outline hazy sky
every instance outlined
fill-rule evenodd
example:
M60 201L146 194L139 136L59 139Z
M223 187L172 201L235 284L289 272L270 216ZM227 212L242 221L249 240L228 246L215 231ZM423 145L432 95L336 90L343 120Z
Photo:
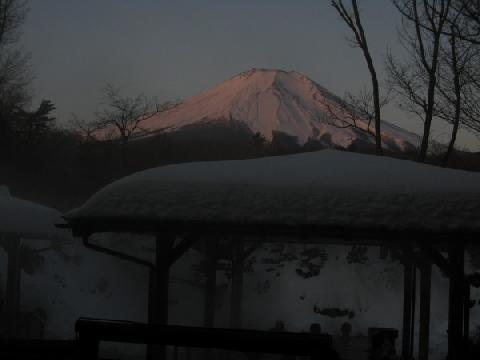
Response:
M109 82L119 85L126 95L141 93L164 100L184 99L197 94L243 71L253 68L275 68L302 72L323 86L340 95L369 85L369 75L360 50L349 47L345 40L349 33L327 0L104 0L30 0L31 9L25 29L23 41L25 49L31 52L34 71L36 100L43 98L51 99L57 106L57 115L62 121L71 118L71 112L88 119L100 105L102 88ZM383 60L388 48L400 55L402 51L397 42L397 27L399 20L390 0L363 0L362 4L365 26L375 60L383 79ZM399 111L393 103L384 112L385 119L417 133L422 124ZM463 133L460 144L480 150L480 139ZM437 139L450 132L446 124L436 124L432 137Z

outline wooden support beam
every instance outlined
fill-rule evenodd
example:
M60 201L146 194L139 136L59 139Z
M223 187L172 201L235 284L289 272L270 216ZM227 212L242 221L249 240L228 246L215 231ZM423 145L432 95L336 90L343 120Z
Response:
M155 322L156 316L155 312L156 310L155 303L156 299L155 298L155 267L151 267L150 269L149 267L148 298L148 323L150 324L154 324Z
M154 305L157 309L154 323L162 325L168 325L168 306L169 284L170 262L170 254L175 238L172 234L167 234L165 235L157 236L156 241L155 260L155 280L154 291L155 301Z
M204 323L205 327L209 328L214 327L215 313L215 300L216 280L216 276L218 257L218 240L214 239L206 239L206 254L207 258L206 265L206 282L205 291L204 314Z
M427 244L424 242L419 242L417 243L423 254L424 254L429 257L432 262L439 267L442 272L449 276L450 274L450 264L449 260L444 257L439 251L429 244Z
M258 241L254 243L253 243L243 251L242 258L244 262L255 250L256 250L260 247L261 243L262 242Z
M148 309L149 320L151 324L164 325L168 325L168 309L169 287L170 260L171 250L176 236L169 234L163 234L156 237L155 262L155 267L150 273L150 278L149 311ZM167 356L165 346L148 345L147 348L147 358L152 359L165 360Z
M449 261L451 265L449 300L448 342L448 360L459 360L463 359L464 351L464 338L463 334L464 328L463 324L464 316L465 279L464 272L464 241L453 239L449 242Z
M412 353L412 337L414 317L413 307L414 307L413 301L414 293L414 275L415 269L412 263L405 261L404 264L404 295L403 318L403 327L402 350L402 359L407 360L411 359Z
M429 338L430 332L431 288L431 282L432 266L430 262L426 262L420 269L420 323L419 346L419 360L428 360L429 356Z
M6 324L7 336L11 338L16 338L19 334L20 297L21 295L21 239L16 237L7 237L5 240L8 258L7 271L6 296Z
M231 313L230 317L231 323L231 328L241 328L242 324L242 311L243 289L244 261L244 242L242 238L234 238L233 241L232 268L232 280L231 303Z
M470 300L470 283L466 282L465 287L464 309L464 330L463 330L465 349L468 349L470 340L469 335L470 337L470 305L471 307Z
M149 268L153 268L155 265L150 262L122 252L101 246L90 242L88 237L83 237L83 243L86 248L112 256L137 264L149 267Z
M415 334L416 306L417 277L415 264L413 264L412 267L412 285L411 312L412 310L411 319L411 328L410 335L411 333L410 349L409 354L410 352L410 358L414 358L413 353L414 355Z
M191 248L198 239L198 237L196 236L189 235L187 236L181 240L181 242L172 249L169 262L171 266L172 265L187 251Z

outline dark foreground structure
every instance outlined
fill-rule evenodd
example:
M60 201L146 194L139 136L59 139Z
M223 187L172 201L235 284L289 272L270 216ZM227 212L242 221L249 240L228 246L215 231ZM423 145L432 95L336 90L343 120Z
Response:
M64 242L73 240L69 232L55 227L55 223L61 220L61 213L53 209L28 201L11 196L7 188L0 186L0 245L5 250L8 259L7 266L5 300L4 308L0 308L0 332L0 339L8 337L14 338L35 337L40 337L44 323L36 324L30 328L21 328L19 324L22 317L31 319L30 314L21 313L21 284L22 264L24 260L23 246L27 243L33 243L46 240L49 244Z
M465 359L469 333L469 299L470 277L465 274L465 245L478 243L480 232L480 175L444 169L394 159L327 150L314 153L240 161L226 161L173 165L141 172L111 184L96 194L80 208L65 214L66 227L82 238L87 247L150 267L149 321L153 336L163 334L172 343L181 344L189 331L163 327L168 324L169 267L195 244L204 251L208 259L204 314L205 334L214 333L214 293L219 241L231 241L232 280L231 315L232 328L241 328L243 270L245 258L262 242L282 242L318 244L360 244L385 248L399 255L404 266L404 299L401 356L404 360L413 358L417 269L420 274L420 300L419 359L428 360L429 348L431 279L432 266L438 266L450 280L448 338L449 360ZM92 243L90 236L101 232L149 234L156 238L156 260L154 264ZM233 331L224 333L228 339L244 339L251 335ZM150 347L149 356L166 357L166 351ZM206 334L197 345L214 345ZM239 341L238 351L247 350L251 343ZM119 334L121 328L112 325L107 332ZM328 359L329 349L325 348L322 358ZM278 344L278 349L290 353L287 349ZM265 337L265 348L271 339Z
M248 353L259 353L278 354L319 357L326 360L335 360L339 358L331 348L331 336L319 334L302 334L282 332L273 332L249 330L203 328L167 325L145 324L121 321L114 321L80 318L75 325L77 340L66 341L46 340L0 340L0 355L6 359L11 359L94 360L99 359L99 345L101 341L157 345L163 349L167 345L173 346L175 350L173 357L178 360L178 347L183 347L205 349L220 349Z

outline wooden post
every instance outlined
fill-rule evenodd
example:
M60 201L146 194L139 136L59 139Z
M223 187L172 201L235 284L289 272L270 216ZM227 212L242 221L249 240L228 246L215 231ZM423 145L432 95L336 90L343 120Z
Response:
M204 312L204 326L207 328L213 328L215 323L215 310L216 276L218 257L218 247L219 243L217 239L205 239L206 263L205 273L206 277L205 289ZM203 359L208 360L212 358L212 349L205 349L203 353Z
M148 299L148 323L150 324L154 324L155 322L156 317L155 312L155 305L154 307L155 301L155 267L150 267L152 268L149 268Z
M416 302L417 280L417 270L414 263L413 265L412 263L412 285L411 308L411 328L410 335L411 333L410 347L409 356L412 360L413 359L415 339L415 330L416 308Z
M402 350L402 360L409 360L411 357L412 343L413 321L413 307L414 285L414 273L415 269L412 263L405 259L404 268L404 295L403 318L403 327Z
M459 360L463 359L464 341L463 332L464 328L463 324L464 316L465 278L464 273L464 244L462 240L449 241L449 258L451 266L450 285L449 308L448 337L448 356L449 360Z
M79 347L80 359L89 360L97 360L99 357L99 341L96 339L92 339L87 336L80 336L78 340Z
M19 337L19 325L21 282L21 238L9 237L6 239L8 259L7 271L6 300L7 336L12 338Z
M214 327L215 313L215 301L216 279L216 275L218 256L218 240L212 239L206 239L206 255L207 259L206 264L206 282L205 291L204 314L204 323L205 327Z
M172 234L165 234L156 236L155 267L150 272L149 293L149 307L148 314L150 323L164 325L168 325L168 309L169 287L170 257L175 238ZM147 359L154 359L163 360L167 359L166 346L147 345Z
M420 278L420 323L419 346L419 360L428 360L429 356L429 342L430 320L431 291L431 280L432 266L430 262L426 262L428 263L423 264L420 270L421 271Z
M464 309L464 328L463 333L464 337L465 349L469 349L470 343L469 345L470 325L470 283L467 281L465 281L465 288Z
M155 284L154 295L155 293L154 315L155 323L163 325L168 325L168 306L169 284L170 262L170 254L175 237L170 234L163 236L157 236L156 243L155 279Z
M242 309L243 287L244 263L244 244L242 238L234 238L232 260L232 274L231 309L231 328L241 328L242 324Z

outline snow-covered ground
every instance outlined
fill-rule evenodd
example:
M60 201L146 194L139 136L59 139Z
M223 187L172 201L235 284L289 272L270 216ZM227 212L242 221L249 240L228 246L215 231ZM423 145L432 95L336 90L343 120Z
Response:
M295 271L301 266L299 258L304 245L290 246L283 248L283 253L294 254L295 260L281 261L274 265L264 259L275 257L272 247L267 246L253 253L256 260L245 278L244 305L244 328L269 330L278 319L284 321L289 331L308 331L311 323L320 323L323 330L335 336L339 336L341 324L348 320L352 326L352 335L366 335L369 327L393 327L399 329L401 334L403 271L400 264L390 259L380 260L378 248L371 247L361 263L348 263L350 247L340 246L324 246L327 256L318 275L305 279ZM67 246L64 250L70 257L54 252L44 253L46 260L43 270L31 276L24 274L22 286L23 308L30 309L40 306L47 311L46 335L50 338L74 338L74 321L80 316L138 321L147 321L147 271L142 267L85 249L79 242ZM192 249L173 267L170 297L170 323L195 326L202 324L203 304L202 282L191 266L202 261L202 255ZM431 347L432 359L440 359L446 348L448 281L435 269L433 274L432 301ZM152 257L153 239L123 236L120 240L106 240L101 243L148 259ZM229 327L229 283L223 271L218 271L216 327ZM120 352L124 355L141 352L141 347L117 346L106 344L103 349L108 353ZM350 314L333 318L319 314L313 310L332 307L349 310ZM475 306L472 311L472 329L480 324L479 306ZM478 299L479 291L474 291L471 298ZM4 263L5 255L0 250L0 261ZM398 339L397 348L401 345Z
M328 146L349 147L352 143L363 144L374 144L373 136L367 136L365 132L368 128L367 121L361 118L355 118L358 128L345 126L349 124L353 125L351 111L347 108L342 100L304 75L294 71L287 72L281 70L253 69L235 76L228 80L197 96L192 98L169 110L158 114L143 122L137 134L142 136L146 136L164 131L174 131L190 125L197 125L207 122L232 120L246 124L253 134L260 133L268 140L272 140L273 132L281 132L297 138L301 145L311 139L316 139ZM419 136L384 121L382 133L385 148L392 150L406 150L419 145ZM369 128L374 134L374 123Z
M273 219L278 222L356 224L374 225L379 223L402 228L414 225L430 228L478 228L480 215L479 174L438 168L400 160L327 150L315 153L241 161L204 162L169 166L138 173L110 185L89 200L85 206L70 213L67 218L72 219L90 216L134 216L138 218L170 219L202 217L209 220L231 218L260 222ZM368 327L393 327L401 330L403 277L401 265L390 259L379 259L379 248L371 248L360 257L361 261L352 261L350 247L326 246L311 260L317 264L318 275L309 277L300 276L302 272L304 247L299 245L280 250L281 260L270 261L280 253L272 247L266 247L255 252L256 261L245 279L244 328L270 329L278 319L284 321L288 330L307 331L311 323L320 323L324 331L338 336L342 322L350 321L354 334L366 335ZM74 322L79 316L147 321L147 269L85 249L79 239L61 249L43 252L44 266L32 275L24 274L22 285L23 306L26 310L41 306L47 314L46 335L52 338L72 338ZM203 310L203 283L191 266L202 261L202 255L190 249L173 268L170 300L170 320L172 324L201 325ZM442 359L446 346L448 283L436 269L433 273L431 343L433 359ZM152 260L153 240L129 235L111 238L105 235L96 239L107 246ZM229 283L225 275L219 272L217 318L216 326L228 326L229 302ZM334 318L320 314L318 310L333 307L346 311L344 315ZM472 329L480 324L480 313L476 305L472 311ZM6 264L6 255L0 250L0 263ZM474 290L471 298L478 300L479 292ZM124 347L120 351L127 353L136 349ZM0 279L6 285L4 275Z

